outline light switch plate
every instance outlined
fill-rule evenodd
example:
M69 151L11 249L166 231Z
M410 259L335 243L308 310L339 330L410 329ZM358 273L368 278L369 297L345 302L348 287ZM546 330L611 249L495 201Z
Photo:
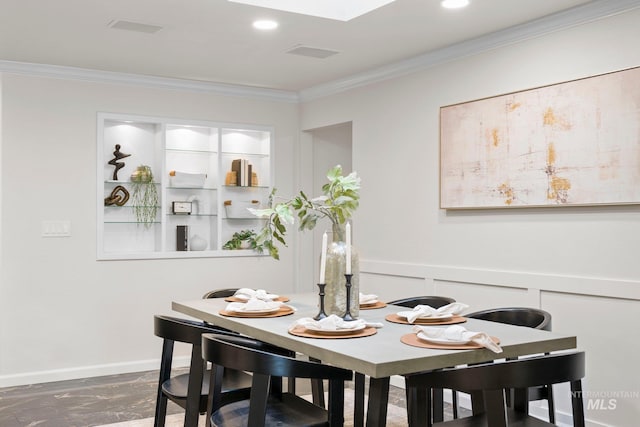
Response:
M43 220L42 223L42 237L71 237L71 225L69 220Z

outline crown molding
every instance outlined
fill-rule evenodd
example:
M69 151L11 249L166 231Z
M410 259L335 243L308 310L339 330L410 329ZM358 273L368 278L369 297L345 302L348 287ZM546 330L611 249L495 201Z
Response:
M0 72L62 79L77 80L98 83L107 83L124 84L156 88L182 90L256 99L292 103L299 102L297 92L230 84L204 82L184 79L170 78L133 74L93 70L74 67L19 62L0 60Z
M347 77L304 89L298 92L300 101L305 102L335 94L385 80L399 77L421 71L440 64L491 50L511 44L538 37L568 28L599 20L635 9L640 8L640 0L599 0L529 22L436 50L411 58Z

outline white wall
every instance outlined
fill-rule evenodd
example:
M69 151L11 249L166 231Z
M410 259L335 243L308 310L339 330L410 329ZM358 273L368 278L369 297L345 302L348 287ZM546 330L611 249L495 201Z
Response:
M640 264L637 260L640 231L640 206L462 211L439 210L439 110L440 106L513 92L640 65L640 51L636 45L640 37L640 9L439 65L415 73L304 103L301 112L302 129L352 121L353 125L353 167L362 178L361 207L354 217L354 244L361 254L361 290L377 293L385 299L420 293L448 295L471 305L474 311L493 306L537 306L552 312L554 331L578 335L578 347L587 351L588 371L584 389L594 394L624 393L617 398L616 409L590 409L587 415L592 425L634 426L640 413L640 369L635 361L640 350L636 329L640 321ZM559 411L567 413L567 393L559 393Z
M229 97L208 93L3 74L2 78L1 179L2 184L0 314L0 387L21 384L157 368L162 343L153 334L153 313L170 313L171 300L197 299L210 289L264 283L265 276L271 279L269 288L277 292L292 292L296 233L278 262L268 257L162 260L96 261L96 116L99 111L188 119L275 126L275 185L288 193L297 187L293 181L298 127L298 106L292 103ZM70 220L72 236L65 238L41 238L42 220Z
M307 171L313 175L313 186L314 192L308 196L313 197L321 195L321 189L328 181L327 176L327 171L339 164L342 166L344 175L351 173L352 169L352 164L351 123L344 123L336 125L308 131L313 136L313 171ZM322 236L325 231L330 233L332 229L331 221L323 217L311 234L313 234L313 254L312 259L314 268L313 277L316 280L311 283L316 283L319 276L320 255L322 243ZM331 234L328 239L332 239Z

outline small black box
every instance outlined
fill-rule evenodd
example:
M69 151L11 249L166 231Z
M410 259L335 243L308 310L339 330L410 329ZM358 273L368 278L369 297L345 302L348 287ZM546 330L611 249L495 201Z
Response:
M176 246L176 251L188 251L188 234L189 236L188 229L189 227L186 225L177 225Z

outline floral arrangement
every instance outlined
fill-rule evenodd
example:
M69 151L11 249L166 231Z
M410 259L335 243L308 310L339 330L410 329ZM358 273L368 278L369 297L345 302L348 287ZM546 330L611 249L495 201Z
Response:
M254 215L267 219L266 223L255 239L255 250L261 253L265 250L275 259L279 259L279 253L275 241L286 246L285 238L287 231L287 225L294 225L296 215L299 221L299 230L313 230L319 218L329 218L335 231L339 231L359 205L359 199L360 179L355 171L344 177L340 164L327 171L328 182L322 186L323 195L311 199L301 190L298 195L291 198L279 201L274 187L270 195L267 209L249 209Z

